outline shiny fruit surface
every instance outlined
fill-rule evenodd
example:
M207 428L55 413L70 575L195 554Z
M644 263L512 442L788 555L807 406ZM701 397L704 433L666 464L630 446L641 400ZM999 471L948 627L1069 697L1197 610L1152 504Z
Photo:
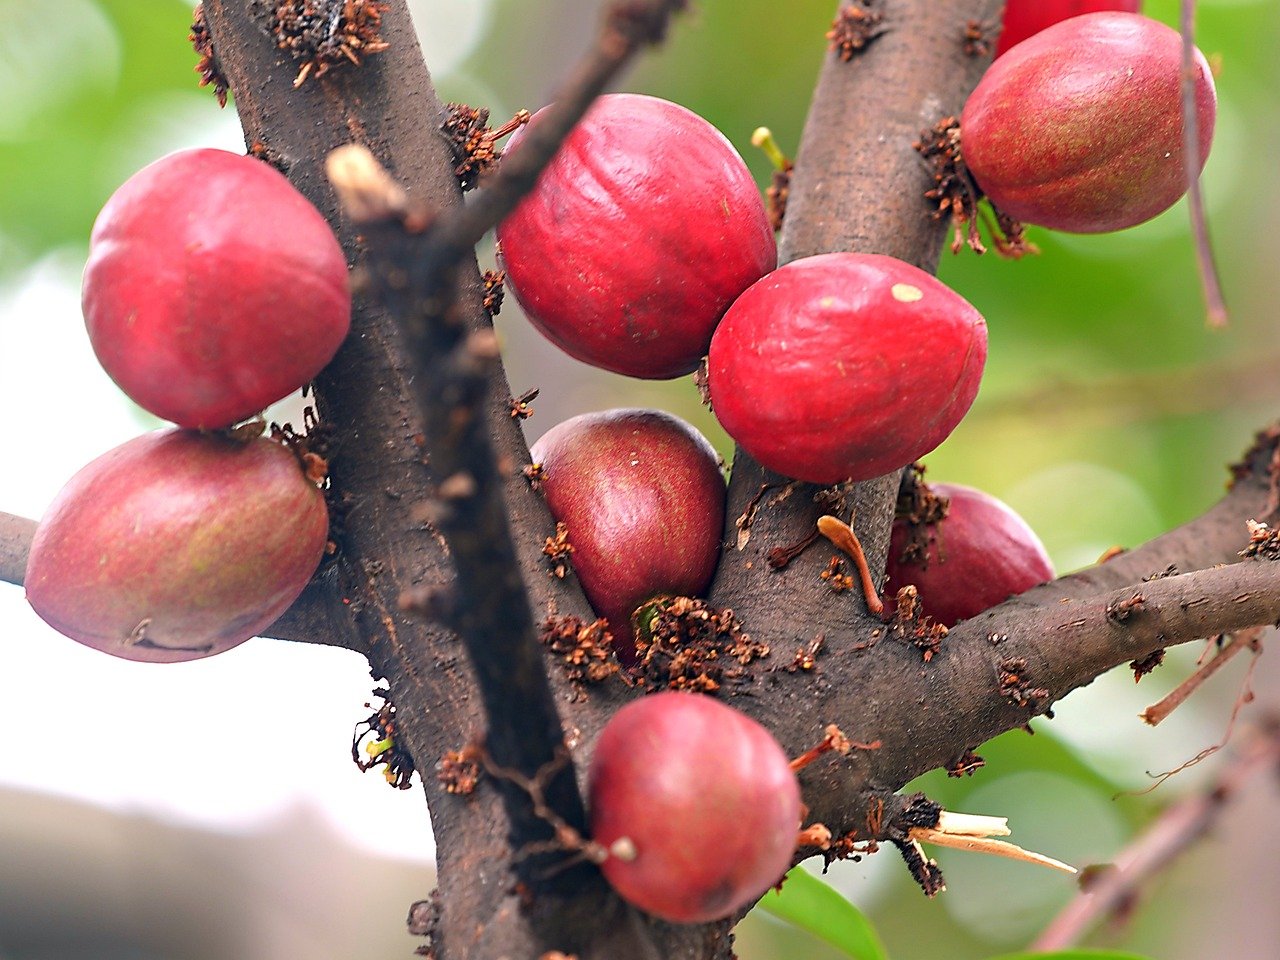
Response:
M61 491L45 513L33 540L25 580L28 601L43 619L64 635L109 654L136 661L171 662L197 659L225 651L251 637L274 621L301 593L320 561L328 536L328 513L322 493L305 477L296 455L280 443L260 438L247 443L188 431L170 430L143 435L112 450L82 468Z
M1106 11L1140 12L1142 0L1007 0L1003 16L1003 24L995 52L997 58L1018 43L1058 22L1087 13Z
M992 65L966 102L961 118L961 150L965 164L994 205L1015 220L1073 233L1110 232L1143 223L1173 205L1187 189L1181 114L1181 38L1174 29L1136 13L1093 13L1058 23L1016 46ZM1194 60L1199 162L1197 174L1209 155L1216 115L1216 93L1205 57L1195 50Z
M535 189L497 229L502 261L516 297L535 326L570 355L595 366L634 377L663 380L692 372L704 356L715 325L735 297L776 265L776 245L757 185L733 145L712 125L684 107L647 95L615 94L600 97L541 176ZM521 141L535 134L546 108L513 138L508 154L518 153Z
M987 353L986 322L970 304L934 277L902 261L882 255L834 253L793 261L750 287L731 307L714 336L709 355L709 382L713 412L729 434L763 466L790 477L824 485L879 476L903 466L941 444L967 412L977 392Z
M915 529L901 519L894 522L886 571L885 597L892 599L900 588L909 584L916 586L924 614L950 627L1054 577L1054 568L1039 538L1021 517L1001 501L980 490L956 484L933 483L929 489L951 501L946 517L934 524L924 524Z
M627 659L631 615L645 601L660 595L698 596L707 588L718 561L727 491L714 449L697 430L679 418L655 409L619 409L580 415L555 426L531 447L533 462L542 464L540 482L551 514L567 526L574 570L594 610L609 621L622 656Z
M612 852L600 869L621 897L654 915L673 922L698 923L721 918L750 903L779 881L790 865L800 824L801 803L798 783L783 749L765 728L738 711L699 693L661 692L628 704L608 722L597 741L588 774L591 838Z
M130 398L155 415L184 427L218 429L250 417L306 384L329 362L349 330L351 304L345 255L324 218L279 172L260 160L220 150L196 149L171 154L138 171L111 196L94 225L83 283L82 303L90 340L103 368Z

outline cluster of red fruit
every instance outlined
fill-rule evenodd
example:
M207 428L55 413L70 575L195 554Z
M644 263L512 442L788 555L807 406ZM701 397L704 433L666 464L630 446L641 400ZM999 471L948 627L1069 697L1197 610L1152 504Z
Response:
M730 436L762 465L792 478L824 485L876 477L903 467L939 446L965 415L977 392L988 346L985 321L972 306L929 274L890 257L849 253L809 257L774 270L776 249L758 190L730 142L686 109L648 96L601 97L521 206L498 229L500 252L516 296L534 324L571 356L606 369L642 378L670 378L692 372L706 355L711 408ZM964 160L988 197L1005 213L1027 222L1078 233L1114 230L1140 223L1172 205L1185 191L1179 87L1181 43L1175 31L1137 14L1134 0L1011 3L1000 56L968 102L960 123ZM601 868L621 895L651 913L679 922L709 921L744 907L776 881L791 861L802 810L795 775L770 733L730 708L694 694L659 694L627 707L607 725L596 745L589 777L593 837L610 852ZM690 425L656 410L620 410L578 417L551 429L531 451L552 513L567 525L577 575L596 610L629 642L633 613L656 596L705 590L720 554L725 490L711 446ZM997 500L970 488L937 484L933 491L950 501L945 521L895 524L886 587L916 586L926 612L948 627L1053 576L1047 555L1028 525ZM1195 83L1201 166L1207 154L1214 121L1214 84L1197 50Z
M330 361L349 329L351 304L345 255L325 220L280 173L254 158L208 149L171 154L138 172L113 195L95 222L83 288L83 308L92 345L107 374L141 407L179 425L122 444L81 469L60 492L37 527L25 577L27 597L38 614L63 634L105 652L133 660L159 662L190 660L222 652L263 630L298 597L320 562L328 537L328 511L319 485L324 472L292 443L261 436L261 429L228 429L303 386Z

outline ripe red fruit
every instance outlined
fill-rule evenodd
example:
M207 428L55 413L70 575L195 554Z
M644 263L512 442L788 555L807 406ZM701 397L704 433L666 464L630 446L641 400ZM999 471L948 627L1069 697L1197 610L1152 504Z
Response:
M245 443L213 435L171 429L144 435L115 448L78 471L47 509L34 537L25 577L26 596L38 615L60 632L98 650L131 660L155 662L191 661L230 649L268 626L297 598L319 564L327 539L328 517L323 495L304 475L296 456L281 444L262 438Z
M83 309L90 338L102 367L132 400L156 415L185 427L218 429L248 417L306 384L329 362L349 329L351 302L344 254L324 218L280 173L257 159L210 148L173 153L140 170L116 191L99 214L93 230L83 284Z
M709 383L714 413L726 430L761 465L791 477L820 484L869 479L904 466L939 445L962 419L975 397L987 355L986 322L970 304L931 275L902 261L879 255L837 253L804 258L778 269L748 289L731 307L714 336L709 355Z
M1056 23L1086 13L1109 11L1140 12L1142 0L1007 0L1003 16L1003 24L995 52L997 58L1013 46Z
M662 692L628 704L607 723L596 745L588 773L591 838L611 852L600 868L620 896L653 915L675 922L692 923L719 919L748 904L778 882L791 864L801 818L800 788L783 749L765 728L737 711L701 694Z
M961 117L961 149L965 163L992 202L1013 219L1069 232L1090 233L1118 230L1144 222L1174 204L1186 190L1180 93L1181 38L1171 27L1134 13L1093 13L1058 23L1020 44L992 65L968 100ZM1216 93L1207 63L1197 50L1194 58L1199 157L1198 173L1208 156L1216 117Z
M696 429L675 416L656 410L620 409L579 415L552 428L532 446L531 455L542 466L540 482L552 515L567 526L574 570L596 613L610 621L622 657L629 660L630 619L636 608L658 595L698 596L707 588L719 557L726 489L714 449Z
M988 609L1010 597L1054 578L1054 569L1042 543L1026 522L1003 502L979 490L955 484L930 483L931 492L951 499L947 515L940 521L915 530L901 518L894 523L887 565L886 597L892 599L900 588L909 584L916 586L924 613L948 627Z
M717 129L693 112L667 101L643 95L617 94L601 97L560 149L534 190L496 230L502 257L514 293L534 325L571 356L607 370L648 379L673 378L696 370L722 313L738 294L776 265L775 241L757 186L737 151ZM518 151L523 130L514 137L509 152ZM535 130L545 109L534 116L528 129Z

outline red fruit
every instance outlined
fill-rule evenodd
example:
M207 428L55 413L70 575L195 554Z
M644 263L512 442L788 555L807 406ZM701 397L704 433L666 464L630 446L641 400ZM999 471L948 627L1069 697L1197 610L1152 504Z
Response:
M566 141L529 196L498 228L497 235L510 284L530 320L550 339L573 357L607 370L652 380L676 377L696 370L720 317L736 296L776 265L775 241L757 186L737 151L711 124L689 110L665 100L633 94L614 94L601 97ZM528 129L535 131L546 108L535 115ZM508 148L518 151L523 129Z
M911 584L917 588L924 613L948 627L990 608L1012 596L1054 578L1054 568L1040 540L1022 518L1001 501L977 489L953 484L930 484L931 492L951 499L947 516L936 524L924 525L914 531L905 520L894 521L887 567L886 597L892 599L901 587ZM924 549L909 549L913 542Z
M836 253L801 259L776 270L747 290L731 307L714 336L709 355L709 384L714 412L728 433L763 466L791 477L823 485L875 477L904 466L939 445L963 418L976 394L987 354L986 322L970 304L931 275L902 261L879 255Z
M54 499L35 534L25 575L26 596L38 615L60 632L98 650L131 660L155 662L191 661L230 649L268 626L297 598L319 564L327 539L328 519L324 496L304 475L295 454L281 444L263 438L244 443L212 435L170 429L145 435L115 448L81 469Z
M349 329L351 302L344 254L324 218L280 173L261 161L219 150L201 149L173 153L140 170L112 195L94 225L83 283L83 309L90 338L102 367L131 399L154 414L185 427L218 429L244 419L306 384L329 362Z
M1007 0L1003 16L1003 24L996 49L996 57L1000 56L1013 46L1056 23L1086 13L1109 11L1140 12L1142 0Z
M588 773L591 837L611 852L600 869L619 895L647 912L672 922L695 923L719 919L751 903L779 880L791 864L801 817L800 788L784 751L771 734L752 719L702 694L662 692L628 704L609 721L597 742Z
M1180 93L1181 39L1175 30L1139 14L1095 13L1063 21L1016 46L992 65L968 100L961 117L962 159L993 203L1013 219L1069 232L1090 233L1117 230L1143 223L1174 204L1186 190ZM1201 53L1194 53L1199 156L1198 174L1208 156L1216 117L1216 97L1212 77Z
M551 514L567 526L574 570L596 613L610 621L625 660L630 658L622 639L629 638L632 612L657 595L697 596L707 588L718 561L724 515L725 485L715 452L697 430L679 418L657 410L621 409L580 415L555 426L531 447L532 459L542 465L541 483Z

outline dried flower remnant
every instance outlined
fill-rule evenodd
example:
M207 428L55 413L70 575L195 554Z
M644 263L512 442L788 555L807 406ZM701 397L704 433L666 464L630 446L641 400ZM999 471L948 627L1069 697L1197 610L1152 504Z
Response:
M1280 558L1280 529L1272 529L1265 523L1248 520L1247 526L1250 537L1248 545L1238 554L1243 558L1250 558L1273 561Z
M353 761L362 772L380 764L385 765L384 776L389 784L399 789L409 789L415 768L412 757L396 740L397 726L395 705L390 699L390 691L384 687L373 690L373 695L385 701L373 714L356 725L351 748ZM366 707L372 708L372 704L366 703Z
M512 397L509 402L510 414L512 418L521 421L531 418L534 412L532 402L539 396L540 388L534 388L527 391L518 397Z
M390 46L380 36L381 18L388 5L380 0L254 0L253 10L267 22L266 29L280 49L289 51L302 65L293 85L298 88L310 77L320 78L331 69L346 62L359 67L362 57L385 51Z
M586 624L575 616L548 617L542 625L539 640L560 658L569 680L579 686L591 683L599 683L619 673L621 667L613 655L613 639L606 620L598 619Z
M946 626L923 614L917 590L912 584L899 589L896 595L894 616L890 626L890 633L898 639L909 643L921 650L922 658L928 664L941 650L943 640L949 631Z
M483 274L483 296L482 307L490 318L496 317L500 312L505 296L505 271L487 270Z
M512 119L493 130L488 126L490 111L486 108L474 108L462 103L450 103L446 105L447 116L441 127L450 145L455 164L454 172L464 193L477 186L482 178L494 169L502 153L496 142L528 123L531 117L528 110L519 110Z
M1132 661L1129 665L1134 674L1135 682L1139 682L1145 676L1152 672L1164 662L1166 650L1158 649L1143 658Z
M790 189L790 182L794 169L794 163L781 149L769 128L761 126L754 131L752 138L752 144L763 151L773 166L771 183L766 192L766 208L772 229L776 232L781 230L785 216Z
M770 647L752 640L730 609L715 609L704 601L683 597L676 597L654 604L637 634L636 645L638 658L631 675L636 683L655 687L711 693L720 689L723 684L741 681L746 677L746 667L756 660L768 656Z
M960 778L973 775L979 769L985 766L985 760L971 750L967 750L963 755L949 765L947 769L947 777Z
M551 569L551 573L557 578L562 579L566 576L570 568L570 556L575 551L568 538L568 526L562 522L557 522L554 536L546 538L542 552L548 559Z
M844 563L839 557L833 556L829 561L827 566L820 574L820 578L826 582L834 592L841 593L852 589L855 585L856 581L854 576L844 572Z
M437 764L437 778L444 787L447 793L466 796L474 792L482 772L480 765L481 756L480 749L474 745L468 745L459 750L446 752Z
M887 30L883 25L884 13L874 8L879 0L856 0L841 8L826 35L830 50L845 62L849 62L872 41Z
M1004 658L999 665L999 693L1008 701L1021 708L1035 709L1038 703L1049 698L1049 691L1045 688L1032 686L1026 675L1027 663L1024 658Z
M971 20L966 22L962 35L964 53L971 57L987 57L991 55L994 49L994 42L990 34L989 26L978 20Z
M205 17L203 3L198 3L193 10L193 19L188 39L199 58L195 70L200 76L199 86L211 86L220 106L225 108L228 98L229 84L218 63Z

